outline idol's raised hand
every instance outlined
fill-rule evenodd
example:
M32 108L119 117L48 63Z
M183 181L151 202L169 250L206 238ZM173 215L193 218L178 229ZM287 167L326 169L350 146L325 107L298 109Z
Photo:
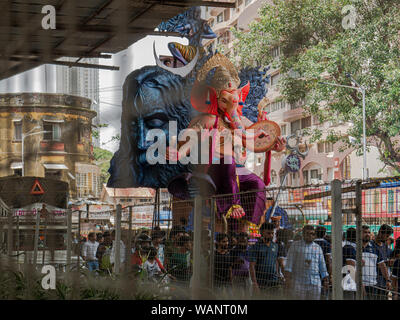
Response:
M261 111L258 115L258 116L257 120L260 121L268 120L267 116L267 112L263 111Z
M279 137L278 136L277 141L272 149L273 151L280 152L284 150L286 146L286 139L283 137Z

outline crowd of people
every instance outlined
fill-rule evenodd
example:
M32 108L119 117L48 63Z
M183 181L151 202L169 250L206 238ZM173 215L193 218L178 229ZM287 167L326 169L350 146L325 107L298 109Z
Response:
M234 298L244 298L264 296L311 300L330 299L332 286L331 240L324 226L305 225L302 229L295 232L280 226L279 219L271 219L273 223L267 222L263 223L260 228L261 237L252 242L246 233L215 234L213 251L211 248L211 236L208 230L203 231L201 249L202 283L206 283L207 279L211 278L215 293ZM125 264L125 246L123 240L120 247L121 266L129 265L129 270L140 278L159 283L167 283L186 288L190 287L193 270L193 235L191 231L187 232L183 226L175 224L167 236L166 231L156 230L140 232L135 238L131 251L128 255L129 263ZM364 300L397 300L399 291L398 280L400 269L400 237L393 244L393 228L385 224L380 227L378 234L374 235L368 226L362 226L363 251L362 256L362 287ZM89 270L104 274L112 274L115 261L115 231L99 234L89 233L88 240L82 247L82 256ZM343 286L345 299L356 299L355 273L356 263L356 230L350 227L344 234L342 245L343 261Z

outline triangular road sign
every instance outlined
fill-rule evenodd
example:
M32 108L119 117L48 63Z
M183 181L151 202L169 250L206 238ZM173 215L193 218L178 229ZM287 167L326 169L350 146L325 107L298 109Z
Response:
M35 179L35 181L31 189L30 194L35 195L39 195L44 194L44 191L38 180L39 179Z

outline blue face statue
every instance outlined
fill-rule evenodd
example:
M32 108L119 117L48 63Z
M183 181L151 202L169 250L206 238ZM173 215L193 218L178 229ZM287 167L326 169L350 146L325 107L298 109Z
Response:
M111 175L107 185L109 187L121 188L136 187L165 188L171 179L187 171L187 167L179 163L174 165L166 164L158 164L150 165L146 159L146 151L154 141L146 141L146 136L150 129L160 129L164 131L167 143L169 139L169 121L176 121L178 132L188 127L192 109L189 98L189 90L183 78L155 66L147 66L133 72L126 79L123 90L123 110L121 118L121 138L120 147L113 157L109 171Z

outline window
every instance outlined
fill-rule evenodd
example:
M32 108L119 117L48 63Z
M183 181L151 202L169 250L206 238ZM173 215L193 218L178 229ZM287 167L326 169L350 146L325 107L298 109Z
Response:
M291 123L291 134L295 134L297 130L301 130L301 121L300 119L292 122Z
M301 119L301 127L302 129L307 128L311 126L311 116L304 118Z
M322 142L318 143L318 153L328 153L333 152L333 143L324 141L326 142Z
M15 169L13 170L14 172L14 176L22 176L22 169Z
M21 141L22 139L22 121L14 121L14 140L17 141Z
M92 176L92 190L91 190L93 195L97 196L99 187L99 177L98 175L93 173Z
M324 151L324 142L321 142L317 144L318 153L323 153Z
M281 125L281 135L287 135L287 126L288 125L285 124Z
M272 48L270 51L271 56L274 58L275 58L279 57L280 53L280 47L278 46L279 47Z
M224 21L226 21L230 19L230 9L225 9L224 12Z
M286 102L283 100L279 100L281 101L276 101L270 104L269 107L270 105L270 111L268 112L273 112L281 109L285 109L286 107Z
M44 131L48 131L44 133L44 140L48 140L57 141L61 140L61 127L59 123L44 123L43 127Z
M333 152L333 143L329 142L325 142L325 151L326 153Z
M230 16L233 17L235 13L235 8L231 8L230 11Z
M217 38L217 43L220 44L228 44L230 40L230 31L227 31Z
M77 182L78 187L82 188L86 188L88 187L87 174L83 173L78 173L76 174Z
M291 182L291 186L298 186L299 184L299 173L297 172L293 173L290 173Z
M252 1L253 0L245 0L245 6L249 5Z
M302 171L303 175L304 184L307 185L309 184L309 172L308 170L304 170Z
M274 86L278 84L280 77L281 79L281 75L279 72L278 74L271 76L271 80L270 82L271 86Z
M217 23L219 23L223 22L223 13L220 13L217 17Z
M320 180L321 175L319 175L318 170L319 169L314 169L310 171L311 179L315 179Z

